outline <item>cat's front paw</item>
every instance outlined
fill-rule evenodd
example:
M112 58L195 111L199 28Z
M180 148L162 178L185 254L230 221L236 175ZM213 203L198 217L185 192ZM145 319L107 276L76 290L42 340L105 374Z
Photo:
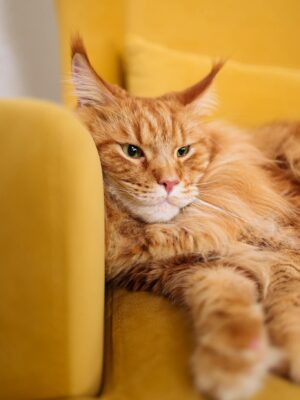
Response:
M192 366L195 384L199 391L206 394L214 399L221 400L238 400L247 399L259 389L267 372L274 364L278 362L278 352L270 347L263 323L262 315L249 312L244 314L236 315L227 321L222 321L215 330L208 331L206 335L199 337L194 355L192 359Z
M273 362L274 358L271 349L269 354L262 358L250 361L245 357L244 361L242 356L235 355L236 359L214 354L208 354L207 350L199 347L194 354L192 361L195 385L200 392L206 394L212 398L218 400L238 400L247 399L258 391L262 384L266 374ZM256 358L251 356L248 358Z

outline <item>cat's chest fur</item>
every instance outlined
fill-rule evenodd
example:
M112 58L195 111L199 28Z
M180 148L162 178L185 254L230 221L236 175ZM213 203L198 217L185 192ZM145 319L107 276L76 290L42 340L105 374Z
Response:
M285 234L279 233L280 228L273 220L265 223L257 215L257 221L253 221L250 225L239 219L216 211L203 215L195 205L191 205L182 210L178 216L168 223L160 223L148 224L134 218L111 197L106 195L106 267L110 275L115 275L120 271L133 265L151 261L169 259L173 257L198 253L204 256L208 254L215 253L220 255L228 253L232 247L247 245L273 249L279 246Z

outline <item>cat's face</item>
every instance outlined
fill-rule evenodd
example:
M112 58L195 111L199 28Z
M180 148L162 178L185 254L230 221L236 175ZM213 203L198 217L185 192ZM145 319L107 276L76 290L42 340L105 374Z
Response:
M198 184L209 163L211 151L211 144L201 129L201 125L198 122L196 130L183 113L162 100L148 100L126 99L119 110L120 115L111 119L109 123L95 117L92 129L102 163L106 187L133 215L147 222L157 222L168 221L177 215L182 208L190 204L198 194Z
M204 92L213 78L205 86L201 80L202 86L194 94L196 85L188 91L169 95L154 99L137 98L130 96L120 88L108 84L96 75L82 50L73 56L73 78L78 99L78 111L94 138L100 157L104 175L106 189L134 216L148 223L170 221L185 207L192 203L198 195L198 184L209 164L213 150L213 144L205 131L205 125L201 122L200 107L202 112L208 107L211 100ZM210 73L216 75L217 68Z

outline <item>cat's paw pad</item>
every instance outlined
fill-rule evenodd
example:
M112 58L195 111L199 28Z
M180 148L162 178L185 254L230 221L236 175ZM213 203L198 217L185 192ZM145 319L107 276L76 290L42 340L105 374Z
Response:
M271 348L265 331L261 309L256 307L248 307L242 312L238 312L223 318L220 316L219 321L214 320L214 326L210 325L208 331L198 338L196 349L192 359L192 367L196 386L200 392L204 393L217 400L239 400L248 398L259 389L267 372L271 366L278 362L278 352Z
M245 354L241 356L229 357L215 353L213 349L209 350L198 347L192 359L192 365L195 384L198 390L213 399L220 400L238 400L247 399L255 393L261 386L265 377L267 372L274 363L277 363L278 357L277 351L270 348L255 350L258 354Z

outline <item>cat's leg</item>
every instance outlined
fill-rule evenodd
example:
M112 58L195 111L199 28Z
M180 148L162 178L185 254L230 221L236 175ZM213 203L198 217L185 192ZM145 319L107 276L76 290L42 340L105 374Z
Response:
M204 271L200 270L188 278L185 291L185 301L191 312L194 325L196 346L192 359L192 365L195 382L199 390L217 399L226 400L238 400L250 397L260 386L267 371L277 360L277 353L270 348L264 324L263 310L257 301L257 289L253 281L231 269L220 266Z
M268 294L265 300L265 304L266 322L268 327L270 338L275 345L283 349L284 353L283 359L277 371L283 375L289 377L300 385L300 257L297 264L295 263L287 264L274 267L272 278L269 288Z
M204 262L200 264L193 264L182 263L179 258L173 262L155 263L133 267L130 273L115 278L115 283L119 286L124 286L133 290L150 290L158 294L163 295L186 307L193 324L195 336L195 349L192 359L192 368L195 382L198 390L218 400L240 400L248 397L258 389L268 369L275 361L275 356L269 345L265 329L263 312L258 300L259 295L256 282L235 269L233 265L225 265L221 262Z

